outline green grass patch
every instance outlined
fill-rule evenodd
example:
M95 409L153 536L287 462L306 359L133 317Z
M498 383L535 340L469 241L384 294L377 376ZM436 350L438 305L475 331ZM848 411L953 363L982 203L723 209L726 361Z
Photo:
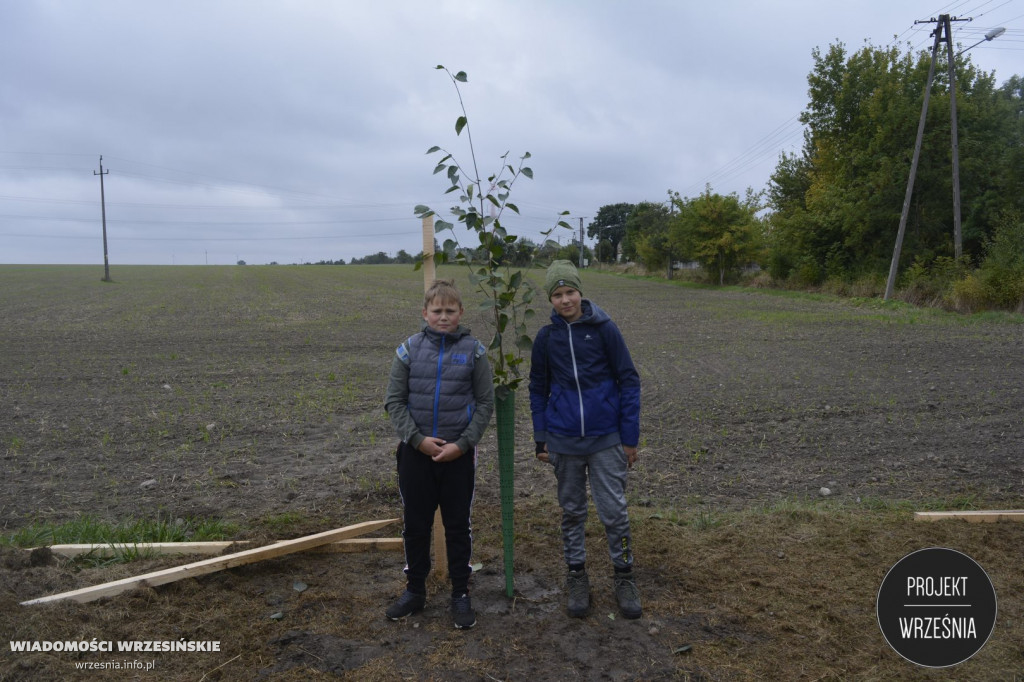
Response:
M77 519L59 524L45 522L31 524L0 538L3 544L20 548L27 548L60 544L123 544L169 542L191 542L225 540L236 534L239 529L237 525L219 520L183 519L173 521L131 519L114 524L103 521L93 516L83 515Z

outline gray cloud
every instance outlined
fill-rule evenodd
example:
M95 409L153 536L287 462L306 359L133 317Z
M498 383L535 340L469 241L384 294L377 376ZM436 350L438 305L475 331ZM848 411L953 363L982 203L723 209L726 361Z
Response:
M101 0L88 3L60 2L4 3L0 25L0 58L7 65L0 115L0 262L99 262L98 162L104 155L112 263L295 262L358 257L379 251L420 250L419 226L411 207L424 202L442 211L451 203L425 149L437 143L469 161L464 139L455 138L453 124L459 110L455 91L436 63L470 73L463 90L483 175L493 172L504 151L513 159L529 150L536 179L518 185L513 195L525 215L507 218L512 230L537 238L561 210L591 218L603 204L663 199L670 188L693 196L708 182L720 193L763 188L780 151L798 148L812 49L842 39L849 48L890 43L895 35L924 50L932 26L912 24L942 9L926 3L737 2L695 3L527 0L357 3L316 0L283 3L228 1L157 3ZM1020 47L1012 41L982 45L970 54L976 65L1008 78ZM973 32L1001 24L1018 31L1024 23L1019 0L1012 0L964 27L963 43L974 43Z

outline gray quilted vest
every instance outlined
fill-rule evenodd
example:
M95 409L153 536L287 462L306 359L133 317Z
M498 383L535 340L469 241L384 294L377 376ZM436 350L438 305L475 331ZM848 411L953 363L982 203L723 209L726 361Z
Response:
M459 335L449 334L443 335L428 328L411 337L396 350L397 355L409 368L409 386L408 409L421 433L449 441L456 441L470 423L475 407L472 376L476 360L486 352L485 348L466 331L460 330Z

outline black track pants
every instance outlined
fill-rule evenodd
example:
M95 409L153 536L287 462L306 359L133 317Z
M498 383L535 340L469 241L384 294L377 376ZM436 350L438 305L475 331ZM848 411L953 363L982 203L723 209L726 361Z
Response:
M433 521L436 509L440 506L446 537L448 568L454 595L467 592L471 568L472 540L471 511L475 488L476 448L471 449L454 461L439 463L405 443L400 443L397 452L398 481L404 510L404 524L403 533L409 590L425 594L425 582L431 568L430 551Z

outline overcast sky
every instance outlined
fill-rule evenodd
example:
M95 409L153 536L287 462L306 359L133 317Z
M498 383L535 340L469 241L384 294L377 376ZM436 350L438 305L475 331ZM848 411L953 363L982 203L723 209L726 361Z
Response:
M103 263L99 163L102 154L111 267L118 264L295 263L421 251L421 225L412 208L424 203L445 214L453 202L426 149L438 144L468 163L465 135L457 139L453 123L461 112L455 88L437 64L469 73L461 88L483 177L498 169L503 152L512 160L529 151L535 178L517 183L511 196L523 215L502 217L509 231L536 239L567 210L573 225L589 222L601 206L618 202L665 201L667 189L696 197L708 182L720 194L764 188L781 152L798 150L813 50L841 41L851 50L894 43L929 50L933 24L913 24L945 13L974 19L954 26L954 39L967 48L996 26L1007 33L968 52L977 68L995 72L998 83L1024 71L1024 0L973 0L943 4L938 0L621 1L599 0L377 0L212 0L157 2L134 0L0 0L0 263Z

